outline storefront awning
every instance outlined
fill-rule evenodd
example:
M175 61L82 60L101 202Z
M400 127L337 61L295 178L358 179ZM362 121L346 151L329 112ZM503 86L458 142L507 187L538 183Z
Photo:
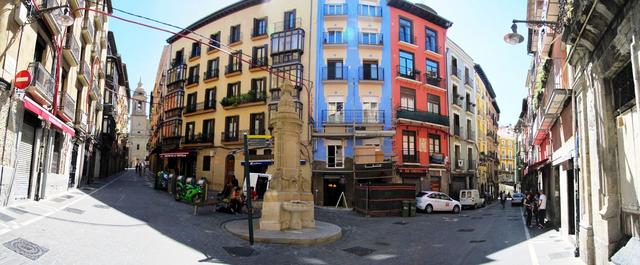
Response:
M529 171L536 170L540 167L548 162L549 160L550 159L546 158L542 160L541 160L530 165L526 167L525 168L523 173L525 174L523 175L527 175Z
M26 96L24 98L24 107L33 113L37 115L43 119L50 122L54 126L73 137L75 136L75 130L56 117L37 103L30 98Z

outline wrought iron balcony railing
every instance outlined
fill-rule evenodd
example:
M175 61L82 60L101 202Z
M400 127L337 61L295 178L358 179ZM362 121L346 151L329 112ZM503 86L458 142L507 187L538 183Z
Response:
M347 80L348 76L348 67L344 66L336 66L334 67L323 67L322 70L323 76L323 80Z
M435 113L424 111L412 110L403 108L399 108L396 112L397 119L404 119L425 122L445 126L449 126L449 117Z
M385 121L385 110L339 110L341 111L333 110L322 110L321 119L323 123L334 124L383 124Z
M373 67L367 66L369 67L360 66L358 70L359 70L359 80L384 81L384 70L383 68L378 66Z
M400 77L406 78L418 81L420 81L420 76L421 72L418 70L414 68L397 65L396 68L396 74Z

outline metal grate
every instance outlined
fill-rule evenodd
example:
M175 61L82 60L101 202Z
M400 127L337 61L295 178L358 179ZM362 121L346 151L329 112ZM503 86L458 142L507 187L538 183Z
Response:
M473 240L469 241L469 243L482 243L487 241L485 240Z
M232 256L237 257L247 257L251 256L254 252L254 249L253 249L249 247L223 247L223 248L226 252Z
M93 206L93 207L101 209L109 209L112 208L106 205L101 204L97 204Z
M63 210L65 211L76 214L82 214L86 211L82 210L79 210L81 209L67 207Z
M38 259L45 254L49 250L46 248L38 245L34 243L21 238L16 238L3 244L5 247L21 255L34 261Z
M375 250L375 249L366 248L358 246L350 248L344 249L343 250L343 251L359 256L366 256L376 251Z

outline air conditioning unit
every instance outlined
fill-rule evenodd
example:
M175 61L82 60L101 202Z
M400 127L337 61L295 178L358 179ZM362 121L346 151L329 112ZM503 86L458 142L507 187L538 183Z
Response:
M459 163L457 165L460 167L462 167L464 163L464 160L458 160L457 162Z

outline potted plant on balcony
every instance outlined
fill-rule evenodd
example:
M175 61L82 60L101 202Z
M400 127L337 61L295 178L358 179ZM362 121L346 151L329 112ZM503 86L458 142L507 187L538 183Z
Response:
M224 97L220 102L220 104L224 107L232 106L233 105L237 105L237 97L233 96L229 97Z

